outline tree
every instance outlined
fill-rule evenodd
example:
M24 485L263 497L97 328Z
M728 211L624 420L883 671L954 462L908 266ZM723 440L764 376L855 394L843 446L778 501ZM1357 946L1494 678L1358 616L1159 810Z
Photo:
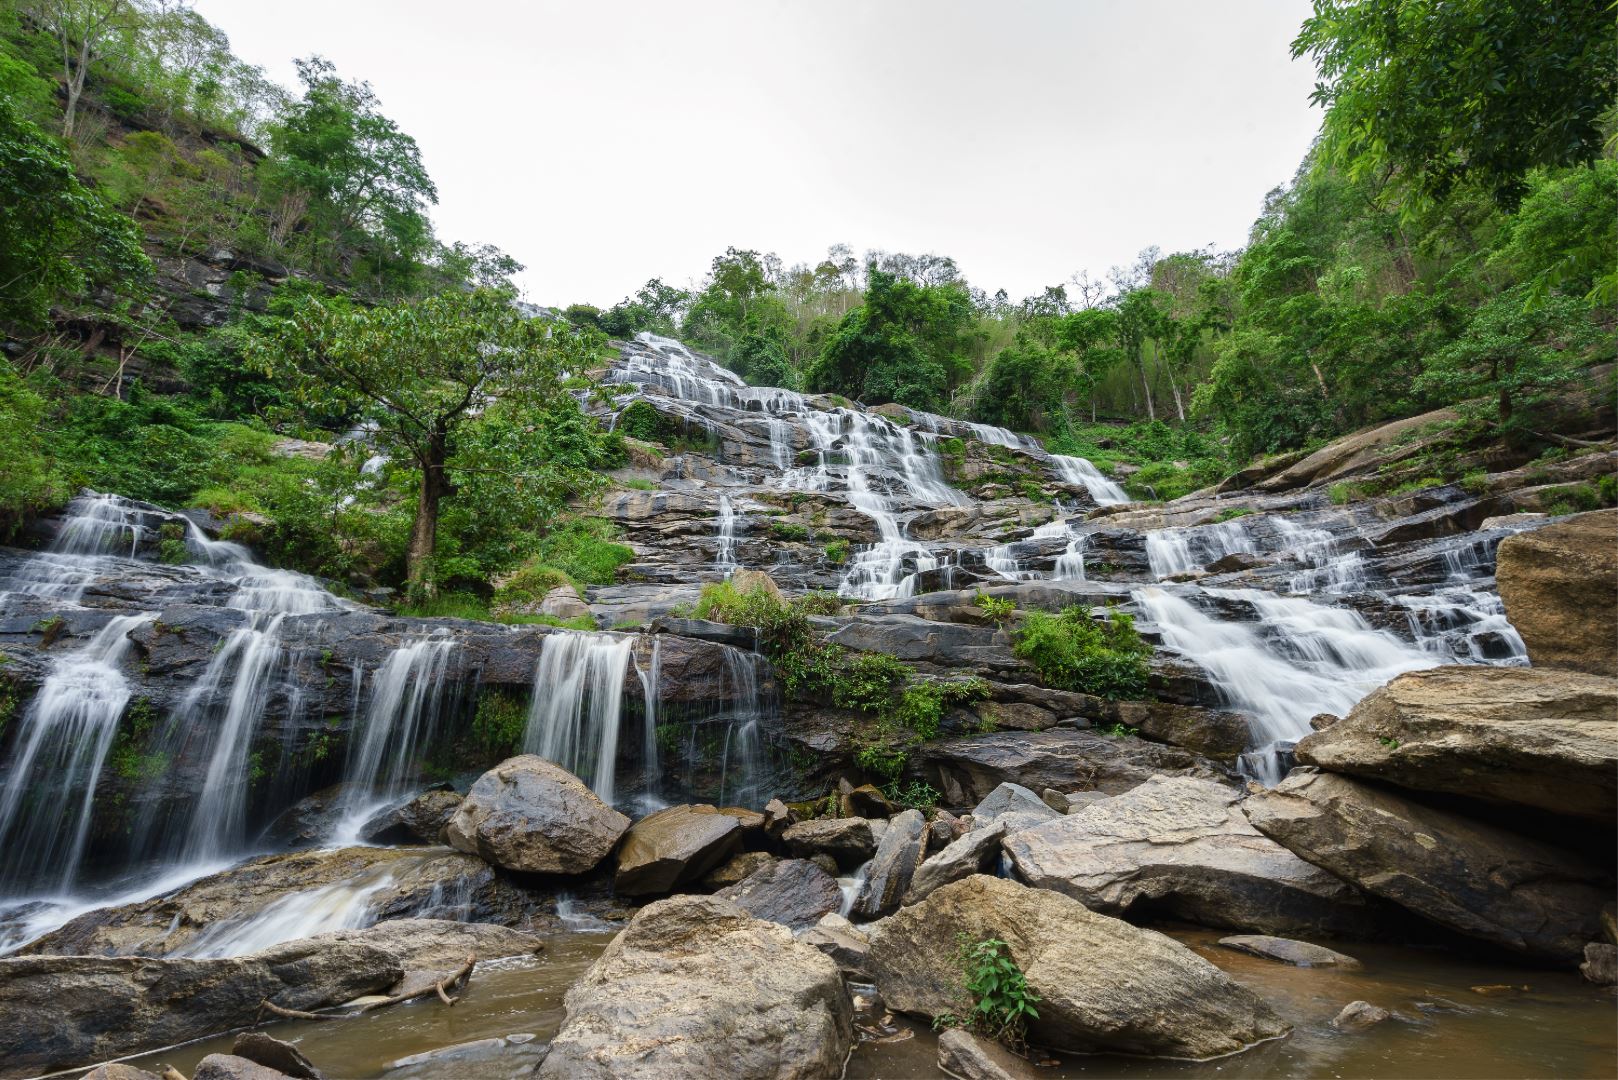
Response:
M103 283L125 291L137 291L152 272L133 225L80 182L60 145L34 125L17 116L10 102L0 98L0 188L0 322L32 330L44 324L52 304Z
M431 595L437 583L433 563L442 501L455 490L450 476L462 452L486 461L492 452L490 438L467 439L470 425L480 412L522 404L539 410L551 407L564 395L560 378L566 370L583 370L599 340L546 320L524 317L506 290L452 291L423 300L367 309L306 293L291 299L286 317L274 320L252 347L252 354L267 368L290 377L303 404L346 423L364 421L374 425L372 437L383 452L414 462L420 473L416 509L407 554L407 577L413 592ZM506 456L512 499L522 492L526 473ZM508 445L517 437L507 424L493 444ZM547 492L557 487L554 475L544 485ZM485 469L493 466L463 463L463 467Z
M123 52L142 15L141 8L131 0L37 0L32 5L32 14L57 41L60 53L65 96L61 136L71 138L74 133L78 108L92 65L110 55Z
M1485 186L1502 207L1511 208L1526 190L1525 176L1532 167L1589 163L1598 156L1618 92L1618 41L1611 0L1317 0L1292 48L1294 56L1312 55L1321 77L1312 98L1327 109L1323 136L1327 159L1356 178L1387 179L1439 201L1466 178Z

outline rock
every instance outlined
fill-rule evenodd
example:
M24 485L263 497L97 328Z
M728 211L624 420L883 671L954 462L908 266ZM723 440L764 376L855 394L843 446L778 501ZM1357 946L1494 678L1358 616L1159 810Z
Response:
M1112 797L1103 793L1094 791L1083 791L1079 792L1070 792L1065 795L1069 806L1066 813L1071 814L1078 813L1088 807L1107 800Z
M1457 420L1457 414L1452 409L1445 408L1362 430L1335 440L1279 472L1258 481L1253 486L1261 491L1283 491L1310 485L1324 484L1343 477L1383 468L1389 463L1419 454L1432 440L1443 437L1426 433L1442 430L1440 426Z
M784 802L778 798L772 798L766 805L763 812L764 820L764 828L767 834L773 837L779 837L792 822L791 813Z
M973 809L972 816L975 828L991 823L1005 817L1008 831L1016 831L1061 817L1063 813L1054 809L1031 790L1018 784L1006 782L999 785Z
M463 800L461 795L449 789L435 789L421 794L402 806L385 812L367 823L360 835L365 842L383 844L442 844L443 831Z
M1040 798L1046 805L1059 814L1067 814L1071 804L1066 794L1047 787L1040 794Z
M724 863L704 876L700 883L705 887L716 891L739 883L758 871L778 861L778 857L768 852L756 851L736 854Z
M1598 985L1607 986L1618 984L1618 947L1610 944L1593 942L1586 945L1584 952L1584 962L1578 967L1585 979Z
M199 1062L193 1074L192 1080L289 1080L286 1074L243 1057L227 1054L209 1054Z
M1298 742L1297 761L1331 771L1390 782L1409 789L1463 795L1611 823L1618 817L1618 679L1562 670L1467 665L1436 668L1401 675L1367 696L1342 720Z
M1219 945L1244 953L1300 967L1334 967L1351 970L1362 968L1361 962L1352 957L1318 945L1284 938L1261 935L1236 935L1219 939Z
M1618 904L1610 900L1602 906L1599 917L1602 933L1607 942L1618 945Z
M324 1076L296 1046L261 1032L244 1032L237 1035L232 1048L232 1054L280 1072L297 1080L324 1080Z
M637 822L629 829L619 850L614 890L622 895L648 895L669 893L679 885L696 880L734 852L741 840L741 827L738 820L707 805L682 805L660 810Z
M1363 893L1302 859L1253 827L1241 811L1241 792L1203 779L1158 777L1128 792L1034 828L1008 833L1002 844L1022 879L1032 886L1060 891L1101 913L1123 917L1137 904L1201 925L1266 933L1367 931L1373 922Z
M816 948L832 959L846 976L865 979L868 965L869 938L839 913L827 913L812 927L798 935L799 940Z
M814 947L795 941L784 926L751 918L729 901L713 897L678 896L651 904L640 911L565 996L566 1016L536 1077L558 1080L667 1080L724 1077L740 1080L812 1080L840 1074L853 1038L851 1005L836 964Z
M1415 802L1404 795L1334 774L1295 770L1277 788L1252 795L1242 805L1253 826L1312 863L1443 926L1529 957L1573 966L1597 931L1599 907L1610 894L1605 873L1578 857L1505 830Z
M1496 580L1509 620L1522 636L1534 667L1567 668L1608 677L1618 670L1618 510L1608 509L1579 515L1504 539L1497 550Z
M117 1062L102 1065L83 1076L82 1080L164 1080L160 1076L143 1069Z
M1321 731L1339 722L1341 718L1334 714L1328 713L1318 713L1311 717L1309 724L1312 731Z
M528 1075L547 1052L548 1044L537 1041L532 1034L514 1034L509 1036L486 1038L447 1046L407 1056L385 1064L382 1071L392 1080L440 1080L462 1077L508 1077Z
M1389 1011L1362 1000L1357 1000L1345 1006L1331 1022L1332 1026L1342 1031L1353 1032L1361 1031L1387 1020L1391 1015Z
M928 824L927 848L930 853L941 850L954 840L964 830L959 819L947 811L939 810Z
M591 616L591 612L589 606L580 597L572 585L562 584L548 591L539 602L537 613L565 620Z
M196 1039L251 1023L264 999L289 1008L308 1011L390 989L405 972L398 957L369 943L316 938L290 942L245 957L201 960L84 956L29 956L0 958L0 1076L13 1077L60 1069Z
M946 1073L961 1080L1030 1080L1036 1073L1028 1062L996 1042L980 1038L960 1028L949 1028L938 1037L938 1067Z
M1250 745L1251 733L1246 719L1237 713L1163 701L1111 702L1107 713L1111 721L1136 729L1147 738L1181 747L1220 761L1233 762Z
M732 573L731 583L737 592L745 594L758 591L762 591L777 599L782 599L783 595L778 585L769 573L760 570L741 568Z
M858 817L870 819L886 819L892 817L895 809L878 788L870 784L864 784L840 795L841 816L846 817Z
M875 852L876 845L870 821L863 818L839 818L835 819L815 819L791 825L783 832L783 840L794 855L800 857L827 854L834 858L841 868L853 870L870 859Z
M923 862L914 875L909 892L904 897L902 902L907 905L918 903L943 885L992 870L999 856L1001 842L1006 833L1006 821L1001 820L982 828L974 828L952 842L937 854Z
M1208 564L1204 569L1209 575L1231 573L1256 569L1269 565L1271 560L1247 552L1232 552Z
M1003 732L925 744L922 750L929 781L942 792L948 805L970 805L984 798L1003 782L1012 782L1033 790L1097 790L1109 795L1120 794L1156 775L1190 775L1220 781L1229 774L1216 763L1185 750L1131 737L1114 738L1086 730L1058 728L1042 732Z
M772 861L740 883L721 890L717 895L730 901L753 917L782 924L794 929L801 929L814 925L824 914L838 911L842 902L842 893L837 881L813 862L799 859Z
M925 856L926 840L926 823L920 811L911 808L893 817L867 869L864 882L853 906L854 914L866 919L876 918L895 910L911 885L913 877Z
M446 838L453 848L479 856L504 869L523 872L582 875L606 858L630 824L630 819L603 803L586 785L560 767L536 755L522 755L505 760L477 780L446 828Z
M1286 1033L1289 1027L1260 998L1172 939L1093 912L1069 897L981 874L940 887L924 900L871 926L870 967L889 1008L926 1016L965 1015L970 1007L956 958L958 933L976 942L991 937L1005 941L1038 1001L1039 1017L1028 1024L1030 1041L1059 1050L1081 1053L1106 1051L1203 1059L1231 1053Z
M469 954L474 954L480 962L508 957L540 955L545 951L545 939L539 935L506 927L481 923L465 923L448 920L407 918L384 921L362 930L344 930L317 936L310 941L357 942L383 949L398 958L406 971L453 971L461 967Z

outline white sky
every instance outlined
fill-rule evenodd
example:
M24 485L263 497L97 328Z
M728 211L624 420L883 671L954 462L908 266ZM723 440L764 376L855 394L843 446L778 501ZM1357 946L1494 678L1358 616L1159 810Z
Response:
M1267 191L1290 179L1318 128L1309 60L1291 61L1288 47L1310 7L1305 0L574 0L197 0L197 10L229 34L236 53L293 87L292 57L322 53L346 76L372 82L387 114L417 139L441 197L433 218L443 239L495 242L528 266L521 279L531 301L612 304L655 275L680 285L699 277L727 245L777 252L787 263L817 261L831 244L953 256L975 286L1021 298L1084 269L1097 276L1154 243L1165 251L1241 245Z

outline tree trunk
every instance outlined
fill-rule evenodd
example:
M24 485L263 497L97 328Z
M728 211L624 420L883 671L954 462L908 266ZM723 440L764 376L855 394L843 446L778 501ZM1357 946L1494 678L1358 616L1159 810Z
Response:
M1136 364L1141 377L1144 396L1149 420L1155 421L1155 406L1151 389L1150 381L1143 355L1137 352L1136 357Z
M1499 377L1499 419L1502 427L1509 424L1513 415L1512 383L1517 361L1513 358L1505 358L1500 366L1502 371Z
M431 571L431 563L435 545L440 502L447 488L444 466L446 454L444 433L440 432L431 439L420 464L422 471L415 517L407 553L407 575L409 590L412 596L432 597L436 592L436 582Z

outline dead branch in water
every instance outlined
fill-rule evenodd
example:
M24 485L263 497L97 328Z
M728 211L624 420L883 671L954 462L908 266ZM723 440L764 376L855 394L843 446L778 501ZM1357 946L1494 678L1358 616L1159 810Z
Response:
M380 1009L434 994L448 1006L454 1006L459 999L449 995L448 991L466 983L474 970L476 962L475 954L469 954L465 964L454 973L422 988L366 1004L351 1012L339 1013L317 1013L291 1009L276 1004L266 999L262 1001L256 1023L265 1010L284 1019L327 1021L347 1019Z

